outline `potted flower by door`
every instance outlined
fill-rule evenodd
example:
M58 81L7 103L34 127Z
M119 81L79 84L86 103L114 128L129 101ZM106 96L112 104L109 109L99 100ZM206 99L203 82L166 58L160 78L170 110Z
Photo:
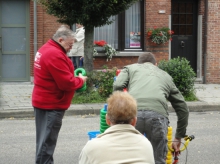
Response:
M159 45L162 44L164 44L170 40L172 40L172 36L174 33L175 32L166 27L158 28L154 27L153 29L151 28L152 29L148 29L147 33L147 37L152 40L150 41L152 42Z
M107 62L109 59L111 62L112 56L118 55L117 54L117 52L111 45L107 44L108 43L103 40L99 40L101 41L94 41L94 49L93 56L97 56L98 55L98 51L104 51L107 58Z

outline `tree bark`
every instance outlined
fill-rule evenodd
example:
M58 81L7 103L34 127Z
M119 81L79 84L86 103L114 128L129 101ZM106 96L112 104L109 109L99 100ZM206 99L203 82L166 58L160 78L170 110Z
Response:
M92 72L94 67L93 64L93 46L94 30L94 26L93 28L84 26L85 28L85 35L84 50L84 67L87 72Z

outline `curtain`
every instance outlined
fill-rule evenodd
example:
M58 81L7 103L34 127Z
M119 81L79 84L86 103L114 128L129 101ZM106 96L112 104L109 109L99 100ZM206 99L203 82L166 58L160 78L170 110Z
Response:
M125 12L125 48L139 48L141 47L140 42L141 33L140 35L141 28L140 26L141 24L140 20L141 16L140 7L140 2L138 1L127 10Z
M112 24L94 28L94 41L97 41L104 40L114 48L117 49L118 47L118 16L114 16L110 17L110 20L114 20L114 22Z

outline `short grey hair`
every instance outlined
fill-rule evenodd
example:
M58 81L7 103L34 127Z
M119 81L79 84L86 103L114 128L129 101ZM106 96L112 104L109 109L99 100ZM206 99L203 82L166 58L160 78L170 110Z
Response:
M74 38L75 40L75 35L73 31L66 26L65 25L61 25L53 36L53 39L56 40L59 38L63 38L64 40L68 38Z
M141 54L138 59L138 63L141 64L147 62L149 62L155 65L156 64L156 60L154 55L150 52L146 52L146 53Z

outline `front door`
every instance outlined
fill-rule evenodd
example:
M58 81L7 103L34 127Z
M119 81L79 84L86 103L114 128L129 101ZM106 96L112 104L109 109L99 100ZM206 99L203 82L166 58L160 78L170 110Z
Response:
M29 36L29 0L0 0L0 76L2 81L30 81L29 64L30 64L29 59Z
M186 58L190 63L191 66L195 72L196 73L197 63L196 59L197 59L197 18L198 3L197 0L172 0L172 4L171 17L172 18L171 25L172 29L174 32L174 34L172 38L171 47L171 58L182 57Z

